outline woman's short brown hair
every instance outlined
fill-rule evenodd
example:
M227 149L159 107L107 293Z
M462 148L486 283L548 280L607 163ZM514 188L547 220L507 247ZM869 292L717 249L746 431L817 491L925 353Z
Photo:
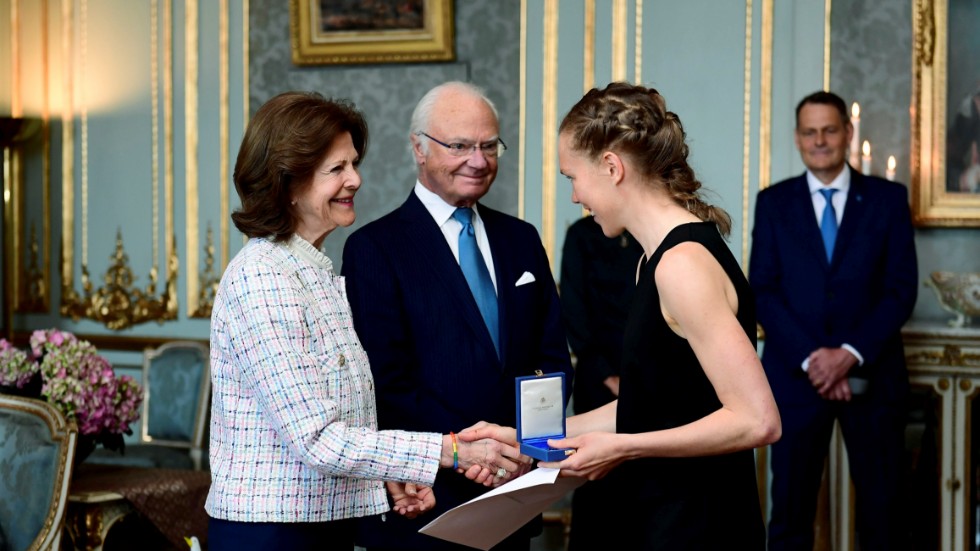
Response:
M294 232L299 220L290 199L295 190L311 184L314 172L329 151L330 146L340 134L349 133L360 159L364 159L368 141L368 129L364 118L350 101L327 99L317 92L286 92L276 96L261 106L249 123L242 141L236 163L233 178L242 206L231 216L235 226L248 237L262 237L271 236L278 241L285 240Z

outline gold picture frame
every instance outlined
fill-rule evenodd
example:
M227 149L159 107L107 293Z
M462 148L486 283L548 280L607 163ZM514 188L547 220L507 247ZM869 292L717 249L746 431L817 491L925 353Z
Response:
M969 107L970 97L948 97L953 92L950 88L950 77L955 76L963 82L962 74L950 75L950 61L957 71L970 70L961 60L951 60L949 54L950 43L958 37L951 34L949 24L950 2L968 2L973 0L913 0L913 86L911 116L912 215L916 226L965 227L980 227L980 164L977 160L980 144L975 141L967 148L976 152L964 165L963 156L955 154L963 148L954 145L961 106ZM957 107L956 111L949 112L950 107Z
M332 2L328 0L292 0L290 4L290 28L293 64L302 65L392 63L451 61L455 58L454 44L453 0L373 1L371 10L358 10L355 3ZM346 4L343 13L332 5Z

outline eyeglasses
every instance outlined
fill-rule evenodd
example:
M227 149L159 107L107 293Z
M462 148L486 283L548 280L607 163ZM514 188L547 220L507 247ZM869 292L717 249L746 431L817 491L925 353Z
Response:
M450 143L445 143L431 136L424 132L420 131L415 134L427 137L434 142L446 148L451 156L458 157L468 156L478 150L487 158L495 158L500 157L507 148L506 144L499 138L490 142L478 144L472 144L456 142Z

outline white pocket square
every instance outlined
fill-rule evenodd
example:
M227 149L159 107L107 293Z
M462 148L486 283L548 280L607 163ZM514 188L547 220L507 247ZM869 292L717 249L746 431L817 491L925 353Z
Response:
M525 271L515 284L515 287L527 284L536 281L534 275L529 272Z

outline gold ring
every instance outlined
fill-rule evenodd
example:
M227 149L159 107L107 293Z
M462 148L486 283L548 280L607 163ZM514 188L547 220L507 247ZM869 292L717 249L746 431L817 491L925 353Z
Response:
M497 470L496 475L499 478L506 476L507 472L503 467L502 467Z

